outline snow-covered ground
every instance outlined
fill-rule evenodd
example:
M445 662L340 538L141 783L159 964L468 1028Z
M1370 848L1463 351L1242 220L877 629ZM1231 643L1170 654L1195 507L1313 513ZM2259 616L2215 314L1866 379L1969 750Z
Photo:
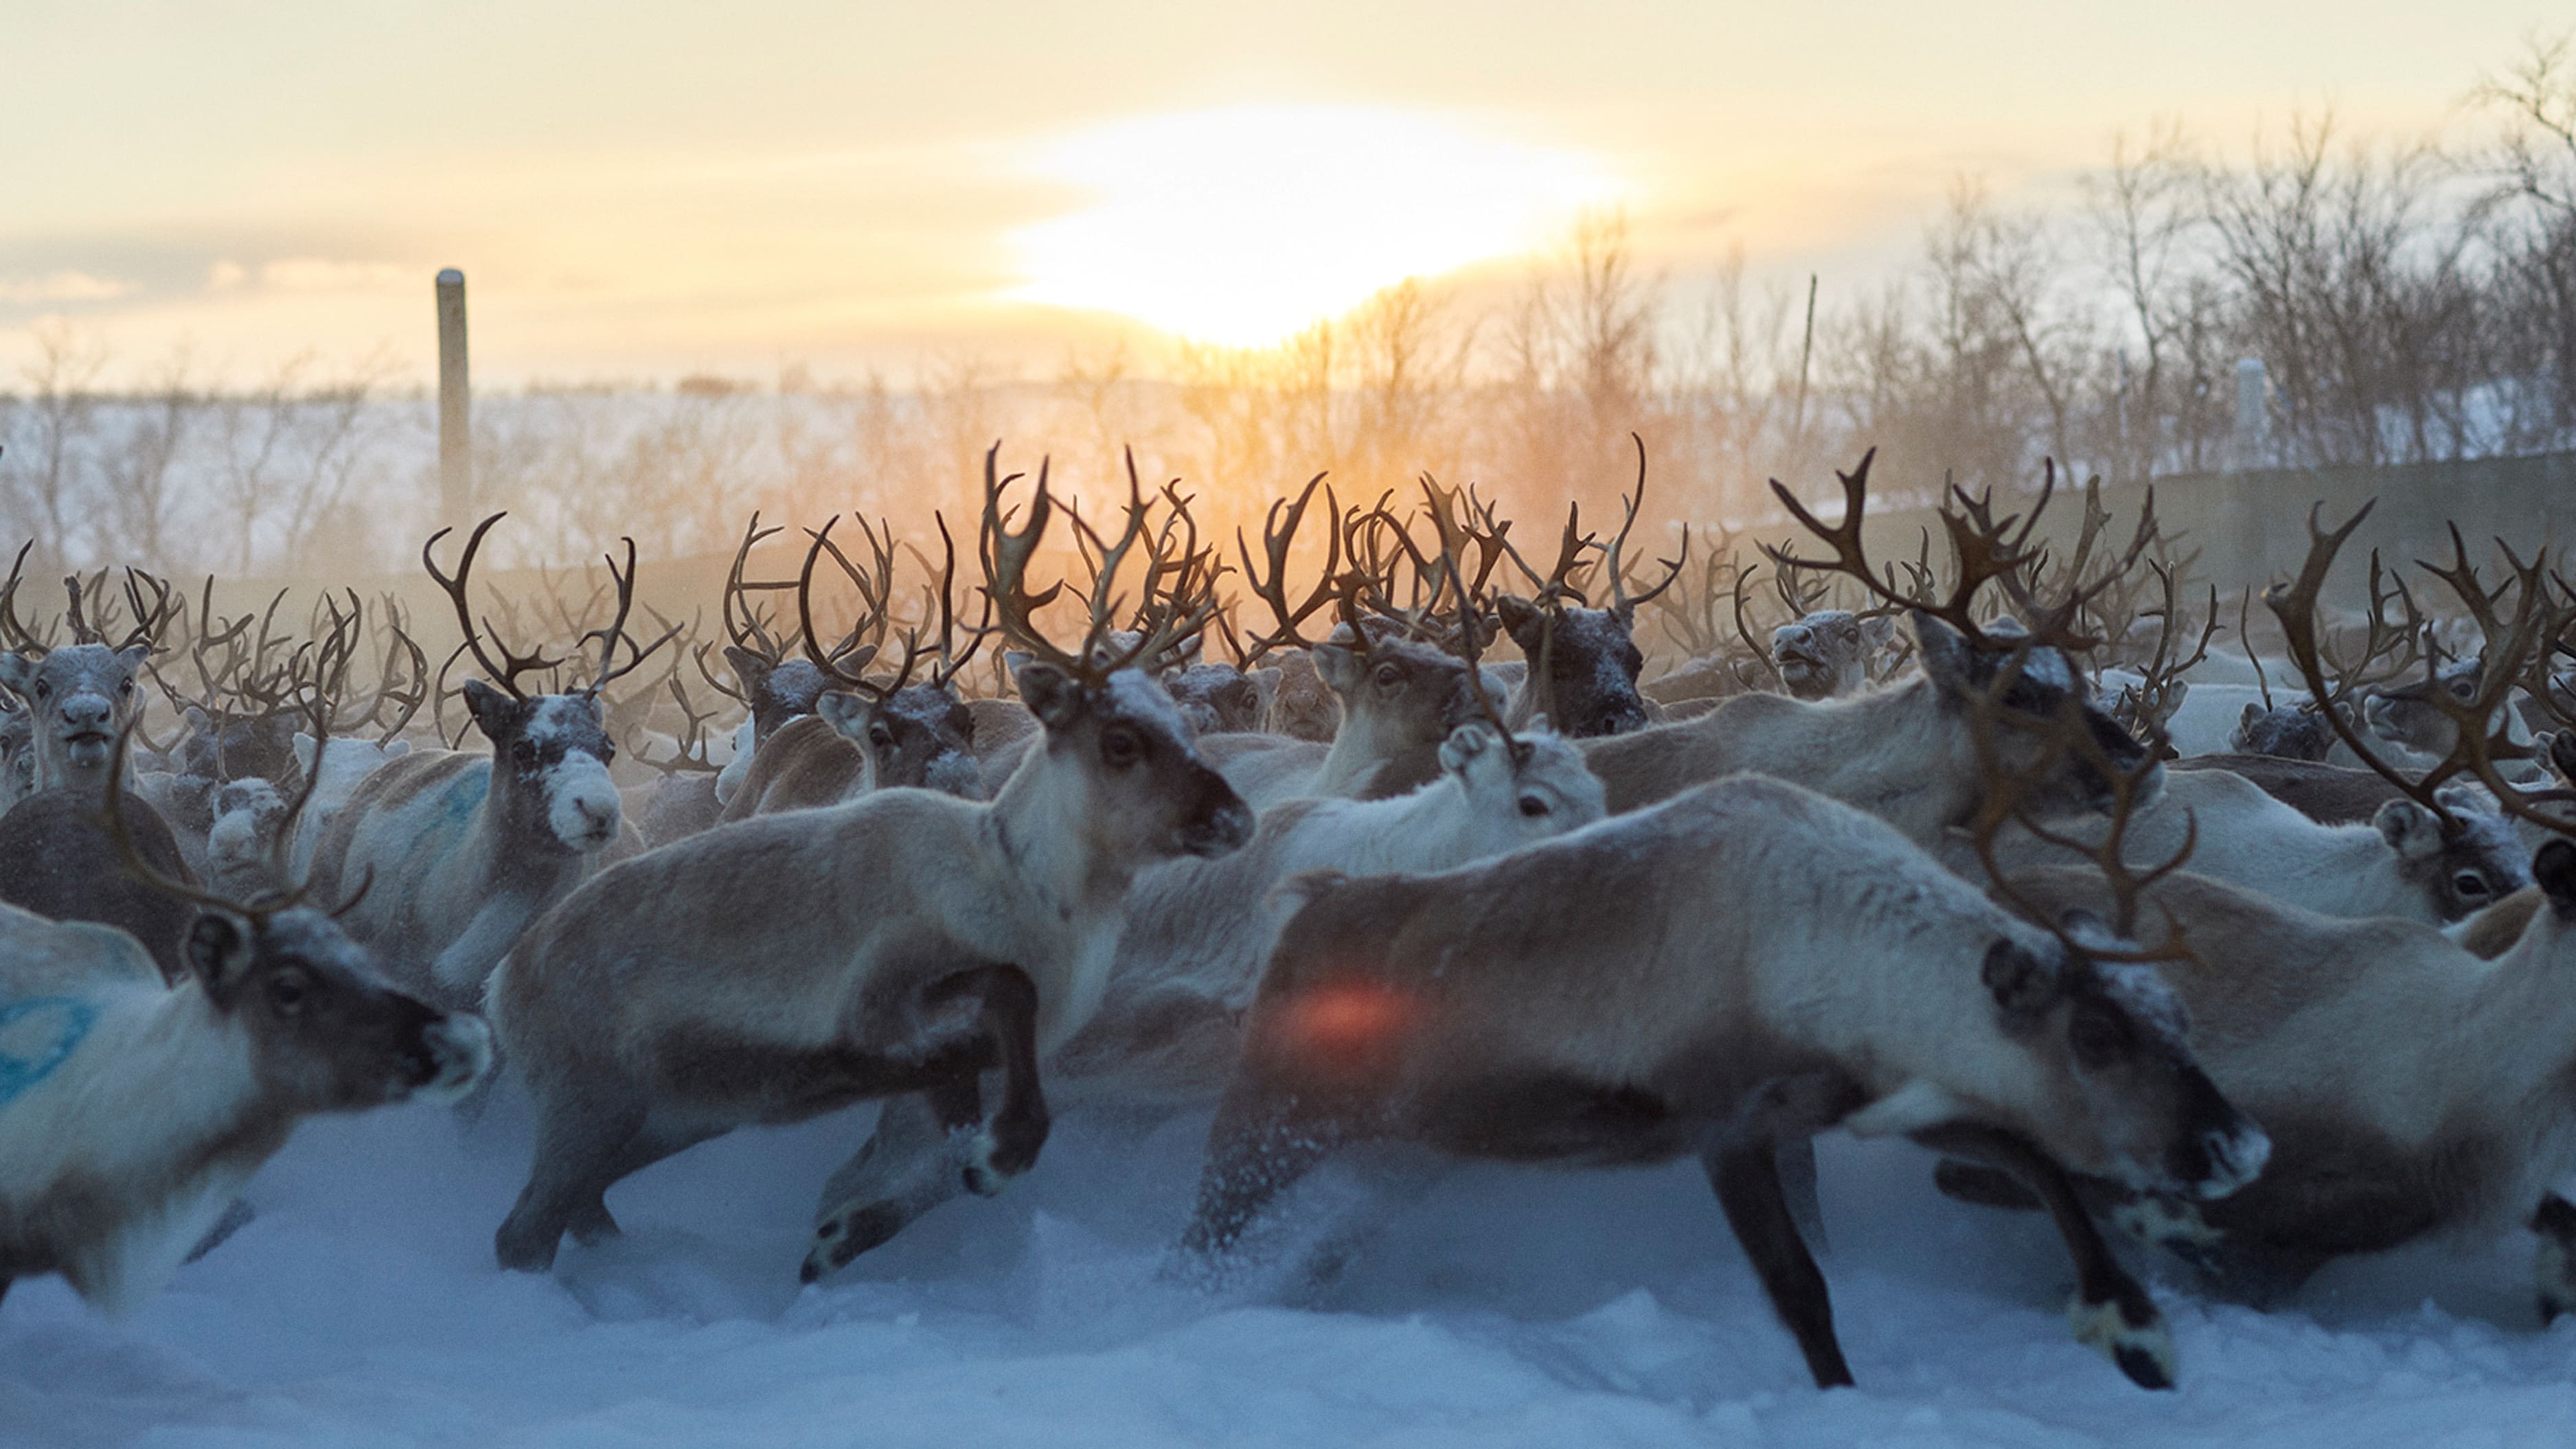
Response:
M599 1251L568 1247L552 1278L498 1273L489 1242L525 1168L525 1111L506 1092L475 1129L426 1107L312 1124L252 1187L260 1217L124 1325L94 1317L55 1280L19 1285L0 1306L0 1442L10 1446L737 1445L1807 1445L2576 1445L2576 1322L2534 1329L2524 1239L2465 1260L2428 1252L2328 1270L2293 1307L2263 1315L2160 1290L2184 1357L2180 1392L2147 1394L2067 1336L2064 1256L2043 1224L1939 1200L1919 1151L1828 1139L1821 1164L1838 1324L1861 1388L1819 1394L1769 1311L1694 1165L1622 1173L1461 1169L1390 1220L1330 1290L1217 1298L1155 1278L1190 1194L1204 1115L1148 1131L1066 1119L1036 1171L998 1200L953 1203L827 1284L795 1283L814 1192L865 1127L865 1111L786 1131L740 1133L647 1171L610 1194L629 1236Z

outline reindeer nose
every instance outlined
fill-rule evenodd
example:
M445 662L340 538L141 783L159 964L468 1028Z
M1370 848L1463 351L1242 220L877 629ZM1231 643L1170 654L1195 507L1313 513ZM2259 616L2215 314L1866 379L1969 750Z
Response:
M108 730L112 717L112 707L107 699L97 694L83 693L65 698L60 707L60 718L65 725L78 729Z

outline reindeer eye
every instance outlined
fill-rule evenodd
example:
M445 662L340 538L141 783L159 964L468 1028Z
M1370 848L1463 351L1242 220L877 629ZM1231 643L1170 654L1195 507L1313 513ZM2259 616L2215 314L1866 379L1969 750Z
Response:
M290 969L273 973L267 984L267 993L273 1009L281 1016L293 1016L301 1011L308 993L308 984L302 972Z
M51 692L51 687L49 681L39 680L35 686L35 695L40 700L49 697Z
M2485 897L2492 893L2488 883L2476 872L2462 872L2454 877L2453 887L2456 893L2464 897Z
M1125 768L1134 764L1143 754L1143 742L1134 732L1124 729L1113 729L1104 733L1101 739L1100 751L1103 762L1114 768Z
M869 730L869 740L871 745L879 749L890 748L894 745L894 737L890 728L882 722L871 723Z
M1402 670L1392 662L1379 665L1374 673L1374 680L1381 688L1392 688L1402 682Z
M1551 813L1546 798L1533 794L1521 796L1517 804L1521 814L1527 817L1539 817Z
M2085 1067L2098 1069L2112 1064L2125 1055L2129 1043L2126 1028L2117 1018L2098 1010L2079 1010L2070 1021L2069 1044L2078 1062Z
M523 765L530 765L536 763L537 751L533 742L524 738L512 742L512 753L514 760Z

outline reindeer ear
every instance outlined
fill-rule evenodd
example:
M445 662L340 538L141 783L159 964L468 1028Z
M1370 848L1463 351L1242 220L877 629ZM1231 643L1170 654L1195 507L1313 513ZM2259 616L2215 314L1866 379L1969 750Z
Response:
M154 650L149 643L138 643L117 651L116 657L129 673L140 670Z
M1535 629L1542 621L1543 614L1532 602L1511 594L1500 594L1494 601L1495 613L1503 628L1526 650L1533 648L1535 642L1521 639L1524 632Z
M1013 679L1022 700L1045 729L1052 731L1068 726L1079 714L1082 700L1081 689L1071 676L1056 666L1032 659L1017 665Z
M1974 650L1965 637L1946 623L1921 610L1914 610L1909 614L1923 668L1947 699L1965 695L1977 686Z
M1357 688L1361 678L1360 658L1355 648L1334 642L1324 642L1312 646L1311 659L1318 675L1328 687L1338 694L1348 694Z
M1463 774L1471 762L1489 752L1498 742L1495 732L1486 724L1471 722L1460 725L1451 731L1439 747L1439 761L1446 772Z
M2008 939L1991 945L1984 959L1980 977L2000 1008L2011 1018L2030 1021L2046 1013L2063 995L2062 971L2058 964L2044 958Z
M21 652L0 653L0 684L23 696L31 693L35 668L35 662Z
M815 712L837 734L862 747L866 745L869 726L875 715L875 705L851 692L830 692L819 696L815 703Z
M250 934L241 921L225 911L201 911L192 922L183 949L184 960L211 1002L220 1007L227 1007L252 964L253 950Z
M2244 705L2240 714L2239 733L2249 731L2261 720L2265 717L2266 711L2258 702L2248 701Z
M2375 815L2373 823L2402 861L2415 864L2434 858L2442 851L2441 823L2429 810L2414 801L2401 799L2386 802Z
M2531 868L2533 877L2557 913L2562 916L2576 916L2576 844L2564 839L2554 839L2544 843L2534 854Z
M1860 621L1861 636L1865 648L1875 650L1892 643L1895 638L1895 621L1891 615L1877 615Z
M485 737L497 744L516 726L519 718L519 701L481 680L469 679L464 683L462 692L470 714Z

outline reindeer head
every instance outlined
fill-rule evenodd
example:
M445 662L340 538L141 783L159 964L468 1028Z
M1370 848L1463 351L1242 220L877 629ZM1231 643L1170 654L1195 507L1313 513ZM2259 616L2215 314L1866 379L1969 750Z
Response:
M573 694L515 697L476 680L468 680L463 692L474 723L494 749L492 798L512 839L527 842L549 853L590 854L614 842L622 827L621 799L608 771L616 752L607 729L604 708L595 696Z
M1044 749L1055 758L1078 763L1086 797L1083 812L1104 855L1139 865L1180 855L1211 857L1225 855L1251 839L1254 813L1199 756L1187 720L1160 685L1141 670L1124 669L1093 681L1034 658L1018 665L1014 678L1017 690L1044 730Z
M1543 720L1535 729L1509 739L1491 724L1469 723L1454 730L1438 751L1443 769L1457 780L1483 833L1478 854L1498 854L1590 824L1607 816L1606 792L1571 742L1545 729Z
M986 456L979 552L986 576L985 595L1004 632L1028 653L1011 657L1015 688L1043 729L1042 758L1080 797L1066 803L1087 833L1093 857L1133 867L1182 855L1214 857L1236 850L1252 837L1254 813L1199 755L1188 720L1143 665L1169 657L1182 641L1200 632L1215 612L1215 569L1191 547L1180 550L1179 587L1165 594L1152 586L1175 559L1150 541L1146 594L1162 599L1131 646L1107 649L1121 567L1148 532L1148 510L1129 458L1130 492L1125 525L1113 542L1065 508L1093 566L1086 635L1077 647L1059 647L1038 626L1033 615L1065 587L1032 590L1026 570L1058 505L1050 496L1043 463L1024 527L1013 532L1003 493L1017 476L999 477L997 444ZM1034 779L1035 756L1014 777L1014 784Z
M273 875L270 865L281 856L279 838L286 824L290 801L269 780L255 776L223 784L213 795L207 810L212 821L207 833L207 876L217 889L246 897L261 890L282 889L286 883Z
M772 660L736 644L724 649L724 657L732 667L753 721L755 747L792 719L817 712L818 702L834 685L827 673L805 658Z
M1262 726L1266 702L1260 684L1234 665L1204 661L1166 672L1161 680L1199 733L1230 733L1258 731Z
M1645 661L1633 638L1634 607L1625 605L1599 609L1570 605L1544 607L1506 593L1495 600L1499 620L1529 661L1532 699L1569 734L1580 737L1619 734L1643 728L1651 720L1636 683Z
M607 558L616 611L609 625L583 634L581 642L600 641L599 667L590 683L565 693L527 694L518 685L522 674L560 669L568 660L514 652L502 643L497 661L483 646L488 624L478 626L467 595L471 569L488 532L507 514L497 513L485 518L468 538L453 577L439 569L434 549L450 530L442 529L423 544L422 563L454 607L465 641L458 654L471 653L493 681L467 680L462 691L475 725L495 749L488 807L498 812L505 837L543 855L592 855L617 840L622 827L622 802L608 770L616 755L602 693L680 632L676 625L648 644L640 643L625 628L634 603L636 548L630 537L622 571L613 555Z
M36 782L47 788L98 772L105 766L118 734L137 716L141 702L136 676L150 652L149 644L138 641L117 647L92 642L57 648L34 657L24 650L0 655L0 681L26 704L32 732Z
M1810 701L1855 694L1868 685L1870 660L1895 641L1894 618L1882 614L1864 618L1847 609L1814 610L1797 620L1772 630L1771 643L1775 665L1791 696Z
M1279 655L1276 664L1255 670L1252 676L1264 694L1264 715L1257 729L1313 742L1329 743L1334 736L1340 707L1335 693L1322 679L1310 650L1294 649Z
M820 696L815 709L834 731L867 753L876 787L924 787L969 799L980 795L980 765L973 751L973 717L966 704L944 685L921 683L882 693L833 692Z
M478 1016L441 1011L388 986L367 953L321 911L302 906L246 916L210 907L196 919L184 949L193 977L215 1009L248 1035L257 1074L269 1100L302 1111L350 1111L403 1100L452 1101L462 1096L488 1071L493 1059L489 1030Z
M2219 1198L2252 1181L2270 1155L2268 1136L2224 1098L2189 1050L2185 1010L2171 988L2147 965L2098 961L2069 941L2080 938L2117 947L2101 921L2079 915L2063 922L2060 936L1999 940L1988 950L1981 972L2002 1031L2025 1050L2019 1068L2037 1075L2012 1096L2039 1114L2020 1126L2051 1155L2076 1171L2120 1181L2137 1188L2205 1198Z
M2248 701L2230 743L2236 752L2312 762L2325 761L2335 742L2335 732L2317 708L2304 703L2279 704L2270 708Z
M2409 684L2379 687L2370 692L2363 702L2364 719L2373 735L2435 758L2449 756L2457 740L2457 727L2451 716L2431 700L2436 691L2444 693L2455 706L2466 706L2478 697L2482 682L2482 660L2473 657L2452 662Z
M1395 748L1436 746L1452 729L1477 717L1467 662L1437 646L1403 636L1344 624L1310 651L1316 673L1341 704L1341 730L1351 729L1355 723L1384 737Z
M1919 611L1911 617L1922 665L1948 707L1971 712L1990 708L2001 727L1990 734L2002 770L2022 780L2022 810L2039 818L2073 809L2107 810L2113 802L2117 788L2102 764L2124 773L2139 771L2148 762L2148 750L2093 700L2089 686L2060 650L2027 641L2010 653L1980 648L1941 620ZM2073 707L2093 748L2051 749L2050 731ZM2133 805L2148 806L2161 788L2161 766L2146 770ZM2057 762L2045 779L2029 779L2045 752ZM2019 637L2009 626L1989 625L1988 635L1999 642Z
M2532 883L2524 846L2491 797L2464 785L2441 788L2436 797L2449 819L2411 799L2390 800L2377 811L2373 823L2397 855L2402 873L2430 885L2444 921L2456 921L2481 910Z

